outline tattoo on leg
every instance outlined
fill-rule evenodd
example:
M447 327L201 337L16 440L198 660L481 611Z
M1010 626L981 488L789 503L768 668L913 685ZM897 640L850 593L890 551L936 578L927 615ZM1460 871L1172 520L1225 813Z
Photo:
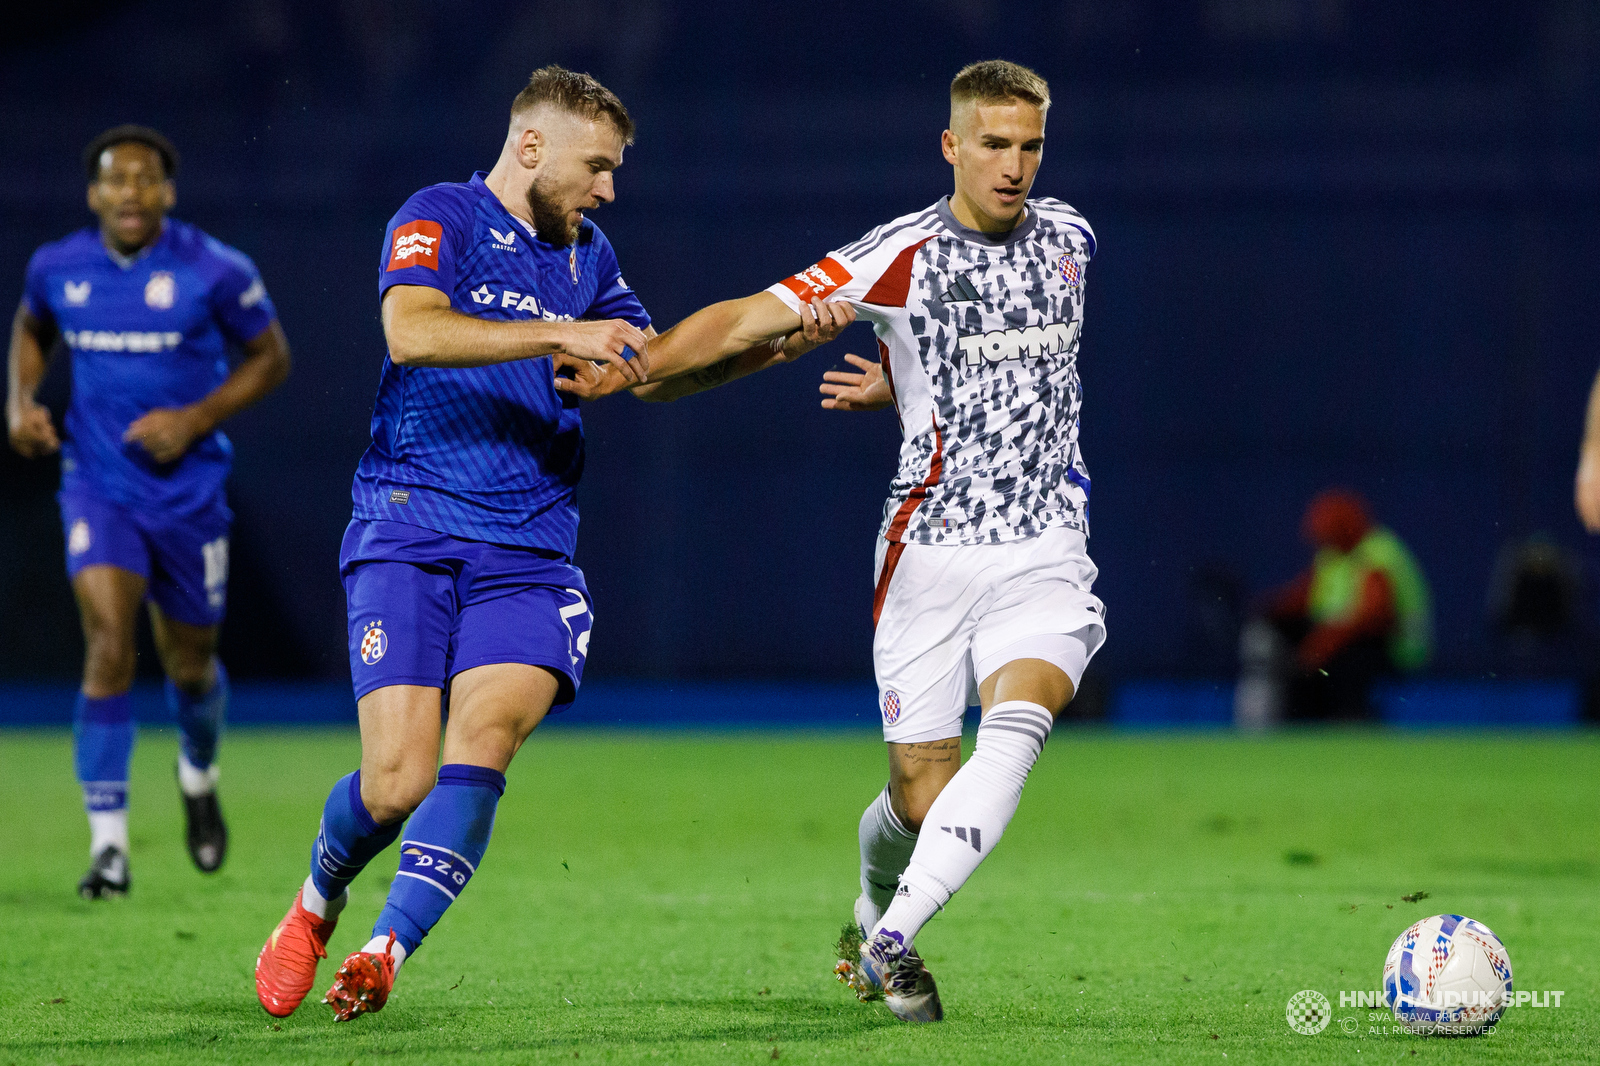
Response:
M959 737L939 741L913 744L908 746L902 755L904 761L910 763L926 763L935 764L952 762L959 755L960 745Z

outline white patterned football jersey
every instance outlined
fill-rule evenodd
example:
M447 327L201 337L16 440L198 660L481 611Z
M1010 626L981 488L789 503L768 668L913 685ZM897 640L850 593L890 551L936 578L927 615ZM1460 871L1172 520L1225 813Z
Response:
M1003 238L993 238L959 223L943 198L927 210L898 218L768 289L795 310L814 297L847 301L872 325L904 435L898 470L885 509L882 533L892 543L972 545L1013 541L1059 526L1086 533L1090 479L1078 445L1081 388L1076 366L1087 266L1096 244L1088 223L1072 207L1053 199L1029 199L1025 219Z

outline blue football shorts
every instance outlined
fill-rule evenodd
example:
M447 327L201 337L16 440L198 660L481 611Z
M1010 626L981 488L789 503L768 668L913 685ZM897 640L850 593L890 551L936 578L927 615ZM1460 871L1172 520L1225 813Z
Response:
M355 519L348 526L341 548L340 571L346 592L350 663L356 699L387 685L415 685L445 689L457 673L482 665L517 663L548 668L562 680L551 713L570 707L580 685L594 615L582 570L555 553L462 539L404 523Z
M199 510L180 513L146 513L105 500L81 487L61 490L58 497L65 539L68 577L73 580L87 566L110 565L146 578L146 601L155 603L168 618L195 626L210 627L221 623L226 603L229 533L233 516L221 492Z

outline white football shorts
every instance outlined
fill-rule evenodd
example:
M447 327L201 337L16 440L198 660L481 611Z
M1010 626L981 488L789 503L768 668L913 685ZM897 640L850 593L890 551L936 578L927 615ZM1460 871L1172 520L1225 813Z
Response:
M1010 661L1037 658L1059 666L1078 688L1085 666L1105 641L1105 606L1090 592L1098 570L1086 553L1086 537L1076 530L1057 527L1025 540L983 545L893 545L880 537L876 554L877 589L874 664L886 742L918 743L960 736L966 706L979 703L979 684Z

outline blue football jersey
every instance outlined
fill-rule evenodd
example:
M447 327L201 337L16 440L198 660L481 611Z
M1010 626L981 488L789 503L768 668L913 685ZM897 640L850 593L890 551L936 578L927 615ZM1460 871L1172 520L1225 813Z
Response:
M176 461L158 465L140 444L122 441L129 424L152 409L184 406L204 398L228 376L227 345L252 340L271 325L276 313L250 258L190 225L169 218L157 242L131 259L109 251L93 226L38 248L28 264L23 304L36 319L57 330L72 355L73 384L62 457L62 489L85 491L127 507L145 511L181 512L205 506L220 492L231 464L231 445L220 429L197 441Z
M551 359L537 358L471 368L397 366L385 355L371 428L372 442L359 463L353 484L354 518L407 523L465 539L554 551L572 557L578 521L576 488L584 462L583 426L575 404L554 388ZM392 285L424 285L447 293L456 312L499 321L625 319L643 330L650 320L638 298L622 279L614 250L599 229L586 219L574 244L561 249L539 240L528 226L507 211L478 172L469 183L436 184L415 194L390 221L380 262L380 298Z

